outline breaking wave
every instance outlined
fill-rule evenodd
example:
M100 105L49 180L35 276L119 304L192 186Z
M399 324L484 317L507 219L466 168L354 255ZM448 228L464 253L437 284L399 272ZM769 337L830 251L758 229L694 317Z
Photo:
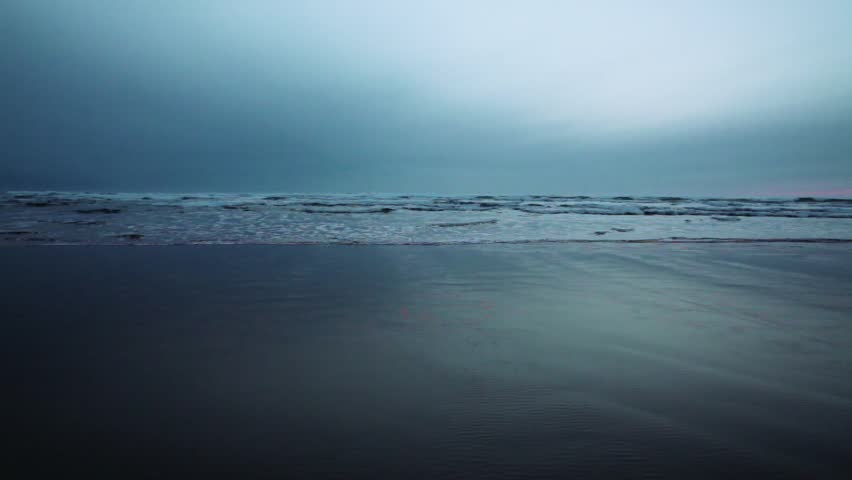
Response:
M852 239L852 199L809 198L781 199L654 197L601 197L546 195L480 195L458 196L350 194L328 195L304 194L179 194L40 192L15 192L0 194L0 244L230 244L234 243L309 244L378 244L435 245L482 243L629 242L846 242Z

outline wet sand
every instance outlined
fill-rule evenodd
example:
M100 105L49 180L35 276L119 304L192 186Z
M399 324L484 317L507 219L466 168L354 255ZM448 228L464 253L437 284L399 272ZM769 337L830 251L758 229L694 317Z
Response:
M847 245L792 244L568 244L562 245L366 246L0 247L6 414L12 461L25 478L47 472L104 477L196 478L201 475L235 478L383 478L850 478L852 469L852 249Z

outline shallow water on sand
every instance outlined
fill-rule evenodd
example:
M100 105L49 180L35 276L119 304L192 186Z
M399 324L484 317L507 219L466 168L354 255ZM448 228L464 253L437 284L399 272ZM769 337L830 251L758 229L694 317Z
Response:
M848 478L852 470L852 249L847 245L793 244L571 244L567 245L360 246L1 247L5 351L13 459L34 475L44 470L183 478L201 474L247 477L364 478L693 478Z

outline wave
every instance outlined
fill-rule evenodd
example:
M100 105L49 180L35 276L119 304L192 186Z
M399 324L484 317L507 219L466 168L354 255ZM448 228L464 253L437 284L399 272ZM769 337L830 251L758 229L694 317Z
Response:
M11 192L0 195L0 244L191 244L195 243L320 244L452 244L540 242L658 242L681 241L745 242L754 241L830 241L852 239L852 199L735 199L668 197L604 197L528 195L501 196L497 195L458 196L345 194L341 195L291 194L102 194L71 192Z
M810 244L852 244L852 239L834 238L684 238L671 237L667 238L639 239L530 239L508 240L465 240L392 242L384 241L365 241L351 240L329 241L253 241L231 240L199 240L184 242L80 242L65 242L47 238L35 238L33 245L66 246L78 245L83 246L172 246L239 245L324 246L436 246L491 245L566 244L769 244L795 244L799 243ZM131 240L139 240L144 236L137 234L116 235L116 237Z
M803 197L786 199L770 198L694 198L669 196L649 197L616 196L604 197L545 195L520 195L510 196L488 195L462 196L398 195L391 196L373 195L320 195L298 194L281 195L233 194L108 194L53 192L10 192L0 196L0 208L67 210L76 207L79 213L115 213L122 208L167 206L189 209L219 208L237 211L289 211L307 214L376 214L397 211L420 212L487 212L514 211L532 215L554 215L673 216L710 216L812 218L852 218L852 199Z
M499 221L496 219L490 219L488 220L477 221L454 223L446 223L430 224L438 227L459 227L490 224L495 224Z

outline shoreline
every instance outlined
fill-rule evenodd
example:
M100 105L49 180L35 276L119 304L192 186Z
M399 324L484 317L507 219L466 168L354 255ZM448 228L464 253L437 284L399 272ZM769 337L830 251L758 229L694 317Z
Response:
M672 238L662 239L564 239L471 241L423 242L384 242L350 241L328 242L275 242L237 241L233 242L221 241L205 241L182 243L154 243L142 241L129 241L110 243L82 243L36 240L21 240L0 242L0 248L7 246L144 246L194 246L223 245L304 246L465 246L488 245L537 245L560 244L722 244L738 243L743 244L795 244L799 243L814 244L841 244L852 243L852 239L837 238Z

